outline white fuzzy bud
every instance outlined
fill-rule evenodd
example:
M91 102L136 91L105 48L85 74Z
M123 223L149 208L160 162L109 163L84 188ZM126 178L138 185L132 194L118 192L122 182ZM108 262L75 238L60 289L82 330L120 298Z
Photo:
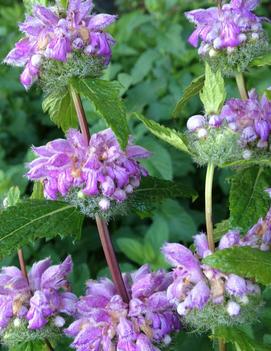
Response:
M212 48L211 48L209 52L209 55L211 58L217 56L218 52L218 51Z
M21 320L19 318L15 318L13 322L14 327L18 328L19 327L21 326Z
M249 150L244 150L243 155L243 159L248 160L251 158L252 154L253 153Z
M229 301L226 307L227 311L230 316L235 316L239 315L240 311L240 305L233 301Z
M105 198L101 199L99 202L99 206L102 211L108 211L110 207L110 200L109 200Z
M60 316L56 316L54 320L54 325L59 328L62 328L65 324L65 320L64 318Z
M187 122L187 129L191 132L193 132L201 128L205 125L206 122L204 116L200 115L195 115L191 117L190 117Z
M204 128L202 128L198 130L197 135L199 139L202 139L207 137L208 133L206 129Z

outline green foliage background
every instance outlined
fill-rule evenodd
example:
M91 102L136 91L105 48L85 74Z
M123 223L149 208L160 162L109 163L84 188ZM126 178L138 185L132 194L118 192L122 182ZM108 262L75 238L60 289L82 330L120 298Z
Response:
M212 1L168 0L116 0L114 11L120 15L119 21L112 28L112 34L117 40L111 64L105 73L105 79L117 79L123 87L121 92L129 112L136 112L177 130L182 130L188 117L203 110L198 97L193 98L183 109L179 117L173 120L172 115L175 106L188 84L203 73L204 67L198 59L197 51L186 44L186 40L192 29L183 16L185 10L211 5ZM149 216L140 220L133 215L113 221L110 226L122 270L129 271L147 262L155 269L166 266L158 248L166 241L172 241L190 243L194 234L204 229L203 196L205 169L197 168L192 162L189 156L160 141L150 134L143 124L130 116L129 123L135 141L153 152L153 158L144 162L151 175L168 180L175 179L195 188L199 195L198 199L192 203L188 200L166 200ZM41 103L41 91L35 86L29 93L25 92L18 80L20 70L2 65L0 69L0 198L3 199L9 188L14 185L18 186L23 194L30 194L31 187L24 176L25 171L24 164L31 159L30 145L41 145L54 138L62 136L62 132L54 126L47 115L42 112ZM75 243L68 239L40 240L25 248L25 253L28 264L50 255L55 262L63 259L69 252L73 256L75 267L72 279L75 291L79 294L83 293L85 279L109 275L94 224L87 220L84 224L82 239ZM18 38L17 23L23 19L23 6L21 2L12 0L1 0L0 11L0 62ZM228 218L228 204L229 183L232 173L231 169L217 171L214 192L214 205L215 223ZM210 350L211 341L205 336L181 334L171 350ZM270 66L250 70L247 75L249 88L257 86L261 93L270 85L271 74ZM271 311L267 305L262 317L266 323L257 327L257 338L262 340L263 334L265 342L271 346ZM92 105L85 103L92 132L98 131L105 126L95 113ZM234 80L227 80L227 89L230 96L238 96ZM269 1L265 0L258 12L270 16L271 11ZM16 257L6 257L0 265L17 264ZM100 12L105 6L101 1L97 6ZM271 298L271 294L266 290L267 301ZM252 330L245 331L252 336Z

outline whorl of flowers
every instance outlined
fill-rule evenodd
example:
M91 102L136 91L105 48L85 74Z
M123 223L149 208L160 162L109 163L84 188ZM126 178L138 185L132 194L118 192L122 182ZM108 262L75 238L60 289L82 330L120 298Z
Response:
M63 327L65 323L64 315L73 315L75 312L76 296L69 291L69 284L67 278L68 274L72 271L72 262L71 257L67 257L63 264L52 266L52 261L48 258L34 264L29 273L28 280L17 267L6 267L1 269L0 276L0 333L2 334L13 319L15 325L19 325L21 321L27 321L28 329L33 330L40 330L52 320L56 327Z
M200 9L187 12L186 16L188 20L196 25L196 29L189 38L189 43L196 48L201 40L201 43L198 51L200 55L208 60L224 53L232 58L223 62L225 67L230 64L242 70L247 65L252 58L260 54L262 50L266 50L267 43L263 29L262 23L266 18L257 17L252 11L259 5L259 0L231 0L229 4L225 4L220 8L213 7L208 9ZM242 56L237 53L240 48L242 51ZM224 68L227 74L227 67Z
M219 324L249 323L253 322L252 316L257 319L256 311L260 304L260 287L249 280L234 274L225 274L202 263L202 259L211 254L211 252L208 247L208 242L205 234L199 234L194 237L195 253L180 244L166 244L162 250L168 262L175 267L173 271L173 276L174 280L167 290L167 294L169 301L176 304L178 313L182 316L187 323L191 323L195 327L201 329L207 329ZM230 231L223 236L220 241L217 250L221 250L236 246L249 246L263 250L270 250L271 240L271 213L269 211L265 219L260 219L257 224L252 227L245 236L241 237L239 232L234 230Z
M180 327L178 317L176 312L174 312L173 305L167 300L166 290L172 282L171 273L167 273L162 270L152 273L146 264L136 272L130 275L125 276L126 285L131 295L131 299L128 306L117 293L114 284L108 279L102 279L99 281L89 281L87 284L86 296L82 297L77 304L78 319L74 322L66 330L66 334L74 339L71 346L79 351L87 350L92 351L96 350L105 351L159 351L159 345L168 344L171 340L170 336L173 332L178 331Z
M39 147L33 147L33 151L39 157L28 165L29 171L26 176L32 180L42 180L44 185L44 194L46 198L55 200L60 196L65 197L72 189L76 189L76 194L97 199L100 209L106 211L110 208L111 202L121 203L125 201L128 195L132 193L140 184L141 177L147 175L147 171L138 163L137 159L149 157L150 153L142 147L132 144L131 139L126 149L122 151L112 130L109 129L93 134L88 144L80 132L74 129L70 129L67 134L67 139L58 139L48 143L47 145Z
M5 63L16 66L25 67L21 77L21 83L28 89L39 77L43 62L49 59L62 62L66 62L73 53L81 53L86 56L102 58L103 64L108 64L111 57L111 47L114 43L114 40L109 33L104 32L105 28L116 20L116 16L105 14L91 15L90 13L93 8L92 0L70 0L68 8L63 14L57 7L46 7L38 5L34 5L33 12L19 27L21 32L26 36L19 41L5 59Z
M225 140L223 147L228 150L232 157L238 156L239 159L242 152L245 159L252 157L252 151L265 151L269 146L269 141L271 130L271 102L265 94L260 99L254 88L249 93L249 98L245 100L234 98L227 101L223 107L221 113L218 115L205 116L201 115L196 115L189 118L187 124L187 128L193 140L202 140L201 144L204 144L204 140L208 141L214 139L214 147L211 148L214 155L214 149L219 146L222 138L217 135L222 134ZM206 149L210 148L209 144ZM230 147L233 149L231 153ZM223 160L223 155L220 156ZM227 142L229 138L230 142Z

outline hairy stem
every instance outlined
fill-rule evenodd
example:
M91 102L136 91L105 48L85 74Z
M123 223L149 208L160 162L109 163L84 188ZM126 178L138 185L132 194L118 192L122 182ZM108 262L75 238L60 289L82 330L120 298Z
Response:
M248 98L248 94L246 88L244 77L242 73L237 73L236 76L236 81L240 95L243 100L247 100Z
M127 290L124 283L120 269L114 250L107 225L105 221L101 219L97 214L96 217L96 222L100 238L105 256L113 281L119 294L125 302L129 302L130 298ZM79 94L71 87L71 94L75 107L81 131L88 143L90 141L90 135L88 125L84 109Z
M27 280L28 282L28 276L25 262L24 258L23 251L22 249L18 249L18 257L21 271L24 276Z
M222 0L217 0L217 4L219 9L222 9Z
M209 163L207 169L206 177L205 190L205 211L206 221L207 235L209 248L213 253L215 249L215 247L213 235L213 231L212 210L212 192L213 184L214 172L215 166L211 163Z

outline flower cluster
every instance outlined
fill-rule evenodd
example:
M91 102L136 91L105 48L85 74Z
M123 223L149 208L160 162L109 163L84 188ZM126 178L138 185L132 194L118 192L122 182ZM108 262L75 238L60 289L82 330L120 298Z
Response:
M88 56L96 56L103 59L103 64L108 64L111 57L111 46L115 43L110 34L103 32L105 28L116 20L116 16L105 14L89 15L93 7L92 0L70 0L66 13L62 13L55 7L47 7L36 5L33 10L33 14L27 17L25 21L20 24L20 29L26 36L18 42L13 50L8 55L5 60L7 64L24 67L24 70L21 76L21 83L28 89L38 79L43 62L48 59L63 62L67 61L73 52L82 54Z
M260 287L249 280L243 278L234 274L225 274L202 263L202 259L211 254L208 245L206 234L199 234L194 237L195 253L182 245L178 244L166 244L162 249L164 255L168 262L174 266L173 274L174 280L167 290L168 300L176 304L178 313L182 316L186 322L194 327L201 329L205 329L208 322L207 328L220 324L228 324L253 322L252 316L256 317L255 312L260 305ZM218 250L222 250L235 246L249 246L260 249L265 251L270 249L271 241L271 213L269 211L265 219L260 219L258 223L251 228L245 236L241 237L239 232L232 230L225 234L221 239L218 246Z
M235 48L247 42L252 41L256 42L263 34L262 22L263 18L258 17L252 12L258 4L260 0L231 0L230 4L225 4L220 8L199 9L185 13L188 20L196 25L196 29L189 38L189 43L195 47L197 47L200 39L202 41L199 50L199 54L205 56L205 55L214 56L219 51L225 50L229 53L233 52Z
M72 323L66 331L67 335L75 339L71 346L79 351L87 350L120 351L158 351L159 349L153 345L167 344L171 341L170 334L179 330L180 326L177 314L173 310L173 305L167 300L166 290L172 282L171 274L164 271L150 272L149 266L145 265L136 272L125 276L126 285L131 297L129 304L124 303L121 297L117 294L114 284L108 279L102 279L99 281L89 281L87 284L87 295L81 298L77 305L78 320Z
M28 328L31 330L37 330L43 328L51 319L56 327L63 327L65 323L64 315L73 315L75 312L76 296L68 291L69 285L67 279L67 275L72 271L72 260L69 256L61 265L52 266L51 260L48 258L34 264L27 279L17 267L6 267L1 270L0 275L0 332L2 333L8 326L13 319L18 324L20 320L28 322Z
M187 124L187 128L191 135L193 135L193 139L206 140L221 133L231 139L235 139L238 145L234 145L235 152L239 147L242 152L245 159L252 157L252 151L256 150L263 151L267 149L269 145L269 141L271 130L271 102L264 94L260 100L259 96L254 89L249 92L249 97L247 100L243 100L235 98L228 100L223 107L221 113L218 115L205 116L201 115L196 115L189 118ZM215 144L218 145L219 141L215 137Z
M75 187L79 196L96 197L101 210L106 211L110 208L111 202L121 202L125 201L128 195L132 193L134 189L140 185L141 176L147 176L146 170L138 163L137 159L149 157L150 153L142 147L132 144L131 139L125 151L121 150L118 142L111 129L108 129L93 135L88 144L80 132L74 129L70 129L67 134L67 139L59 139L48 143L47 145L39 147L33 147L34 153L39 157L28 165L29 171L27 175L30 180L42 180L44 184L44 193L46 198L56 200L59 195L64 197Z

